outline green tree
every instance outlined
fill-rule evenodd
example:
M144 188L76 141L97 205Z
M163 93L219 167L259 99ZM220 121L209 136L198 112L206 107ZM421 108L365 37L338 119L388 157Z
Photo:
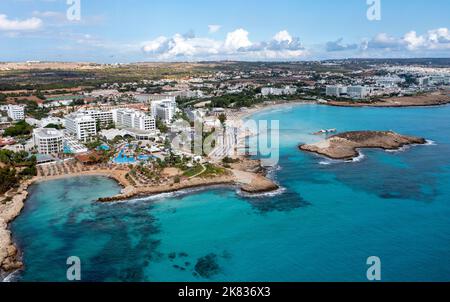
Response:
M6 129L5 128L4 136L8 136L15 137L23 135L27 135L31 134L32 129L33 129L31 125L30 125L24 121L19 121L13 126Z
M50 123L52 124L49 124L43 128L59 129L57 130L59 130L63 128L61 125L54 124Z
M6 101L7 96L4 94L0 93L0 103L5 103Z
M16 175L16 170L13 168L6 167L8 168L0 168L0 194L3 194L9 190L13 187L18 183L18 179Z
M156 121L156 126L158 130L160 130L161 133L166 133L168 132L168 128L167 126L161 119L157 118Z

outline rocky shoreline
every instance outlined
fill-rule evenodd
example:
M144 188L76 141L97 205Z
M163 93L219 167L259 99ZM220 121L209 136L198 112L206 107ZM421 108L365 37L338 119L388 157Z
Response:
M220 177L209 179L194 179L187 182L176 184L159 186L157 187L144 187L138 188L131 186L124 188L121 193L115 196L110 197L100 198L96 201L101 202L113 202L122 201L138 197L149 196L158 194L167 193L177 192L182 190L213 186L226 185L233 185L235 180L229 177L225 176L226 177Z
M23 267L18 250L13 241L11 233L8 226L21 212L24 206L24 203L28 196L28 188L33 182L32 180L28 180L21 184L14 196L8 201L3 200L3 203L0 204L0 275L14 271Z
M138 197L155 195L165 193L170 193L188 189L226 185L238 186L242 191L253 194L264 193L277 190L280 187L260 173L264 170L259 166L258 172L251 172L239 169L233 169L226 174L210 178L196 178L185 180L179 183L174 183L160 186L138 187L122 184L125 187L120 194L111 197L99 198L97 202L115 202L127 200Z
M391 131L355 131L351 132L346 132L332 136L324 141L314 144L299 145L299 149L303 151L310 152L325 156L332 159L341 160L352 160L360 155L357 149L370 148L380 148L386 150L397 150L407 145L420 144L426 144L426 140L423 138L402 135Z

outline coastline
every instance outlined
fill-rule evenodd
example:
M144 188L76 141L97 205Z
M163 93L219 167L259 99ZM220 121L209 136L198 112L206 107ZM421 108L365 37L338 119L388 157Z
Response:
M275 109L279 109L292 106L296 106L314 104L318 102L314 101L303 100L299 99L300 100L286 101L281 102L277 101L268 101L264 103L255 105L255 106L247 109L247 111L234 113L231 119L235 121L242 121L249 118L253 115L261 113L267 110Z
M131 185L125 176L129 172L124 170L109 170L103 169L78 172L70 174L65 174L50 176L37 176L22 183L19 188L15 190L14 196L11 200L0 205L0 282L11 273L24 267L21 260L20 253L13 239L9 226L11 222L19 216L23 209L29 194L28 190L31 185L47 181L76 177L97 176L106 177L115 180L122 188L121 193L115 196L103 198L99 198L96 202L116 202L123 201L138 197L155 195L176 192L188 189L213 187L223 185L240 187L242 191L254 194L267 192L278 189L277 185L259 173L254 172L238 171L243 174L235 174L236 168L230 170L224 175L214 177L204 178L199 177L185 180L179 183L173 183L156 186L146 186L140 187ZM259 161L253 160L248 160L253 166L260 166Z
M395 108L418 107L426 107L441 106L450 104L450 91L445 90L432 93L422 95L398 97L384 98L371 102L361 103L363 102L343 101L328 101L325 105L337 107L362 107L385 108Z
M127 172L120 170L100 170L79 172L52 176L37 176L22 183L16 193L12 200L4 204L0 204L0 281L8 274L23 268L23 264L20 258L20 254L13 240L9 225L13 220L19 216L23 208L28 197L28 188L33 184L42 182L74 177L97 176L107 177L115 180L122 188L121 194L109 198L99 199L98 202L114 202L126 200L135 197L148 196L179 191L189 189L222 185L227 185L238 186L244 192L251 194L265 193L279 189L279 186L274 183L261 174L250 172L241 171L241 174L235 173L236 169L232 169L230 174L224 177L205 179L201 178L188 180L182 183L176 184L153 187L139 188L132 186L125 176ZM267 103L253 107L244 112L235 113L231 119L235 121L241 121L255 114L271 109L315 103L309 101L297 100L295 101L273 102Z
M28 197L28 187L33 184L33 180L27 180L21 184L16 193L11 199L10 201L0 204L0 278L4 275L17 270L23 267L23 264L19 256L19 252L13 240L11 232L9 229L9 225L13 220L19 216L24 206L25 201Z
M130 185L129 181L125 177L126 172L115 170L105 170L87 171L55 176L42 177L38 177L28 180L21 184L16 194L8 204L4 205L0 204L0 282L2 279L2 271L11 273L23 267L20 257L20 253L14 244L9 225L21 212L28 197L28 189L30 185L41 182L75 177L96 176L107 177L116 180L119 185L123 187L122 194L110 198L112 200L98 200L104 202L112 202L124 200L136 197L149 196L164 193L177 192L186 189L215 186L220 185L239 185L243 191L253 194L267 192L277 190L274 188L251 188L251 181L248 180L248 174L239 178L234 169L230 170L234 175L228 175L222 178L212 178L208 179L200 178L196 178L191 181L185 181L178 184L158 186L159 187L136 188ZM299 101L273 102L250 108L245 112L236 114L233 118L242 120L267 110L311 104L316 104L316 102L303 101ZM256 175L259 173L249 172L244 172ZM427 107L437 106L435 105L423 105Z
M74 177L95 176L101 176L113 179L122 187L122 193L101 201L106 202L125 200L135 197L180 191L184 189L222 185L236 185L240 187L242 191L251 194L265 193L279 189L277 185L262 175L255 173L246 172L239 169L232 169L232 175L223 178L203 179L199 178L178 184L167 185L155 187L138 188L131 186L125 176L127 172L119 170L100 170L94 171L86 171L54 176L36 177L21 184L21 185L13 199L5 205L0 205L0 271L6 272L13 271L22 267L23 265L19 259L19 253L13 241L11 233L9 229L9 225L21 212L28 196L28 187L33 184L48 181ZM317 104L317 102L299 99L291 101L271 101L260 104L248 109L243 112L235 112L230 119L235 122L240 122L254 115L268 110L312 104Z

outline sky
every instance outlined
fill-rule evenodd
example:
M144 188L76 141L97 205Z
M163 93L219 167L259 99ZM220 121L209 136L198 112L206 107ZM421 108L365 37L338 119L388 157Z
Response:
M74 61L108 63L121 63L151 61L202 61L225 60L261 61L293 61L354 58L450 57L450 1L445 0L220 0L52 0L0 0L0 61Z

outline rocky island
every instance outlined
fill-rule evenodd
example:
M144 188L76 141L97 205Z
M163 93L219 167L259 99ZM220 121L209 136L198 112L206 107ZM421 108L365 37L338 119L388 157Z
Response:
M402 135L391 131L352 131L334 135L321 142L313 144L307 144L299 146L300 150L311 152L318 154L323 155L332 159L349 160L359 156L358 149L365 148L380 148L386 150L395 150L407 145L416 144L425 144L426 140L423 138Z

